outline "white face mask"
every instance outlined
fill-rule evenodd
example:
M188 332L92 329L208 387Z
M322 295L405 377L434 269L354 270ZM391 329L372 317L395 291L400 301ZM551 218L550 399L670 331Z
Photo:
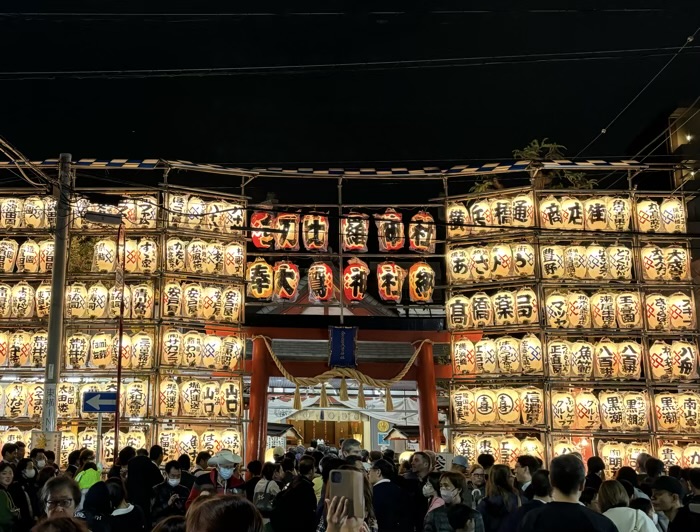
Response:
M46 463L44 460L40 460L36 462L38 468L41 469L44 467L45 467Z
M233 474L234 468L223 467L219 467L219 472L222 478L226 480L227 480L231 478Z
M175 487L179 485L180 483L180 479L175 479L169 478L168 480L168 484L173 487Z
M33 469L31 470L26 470L23 472L25 477L29 479L33 479L35 477L36 473L37 472Z
M422 492L423 496L427 498L433 497L435 495L435 491L430 483L427 483L423 485Z
M443 499L446 504L450 504L454 502L455 496L455 489L453 489L441 488L440 493L441 498Z

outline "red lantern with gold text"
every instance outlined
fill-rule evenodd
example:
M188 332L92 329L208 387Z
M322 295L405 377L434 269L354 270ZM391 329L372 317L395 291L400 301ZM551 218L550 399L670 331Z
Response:
M432 296L435 285L435 272L426 262L419 262L412 265L409 271L409 294L411 302L428 303L432 302Z
M298 287L300 276L298 266L289 261L276 262L274 268L274 288L273 299L278 300L282 300L295 301L298 294Z
M435 253L436 228L433 217L430 213L424 211L420 211L412 217L409 226L409 248L413 251L431 253Z
M368 265L359 259L355 258L351 258L344 270L343 275L343 292L346 301L361 301L365 298L367 290L367 283L370 271Z
M259 249L271 249L275 239L272 233L268 232L267 229L272 229L274 225L274 214L266 211L257 211L252 214L250 221L251 227L258 230L253 231L251 236L254 246Z
M309 267L308 274L309 298L309 302L314 303L325 302L331 300L333 296L333 273L331 268L328 264L321 262L315 262Z
M405 243L404 228L402 220L402 215L392 208L387 208L384 214L375 215L376 222L378 230L379 246L380 251L396 251L402 249Z
M402 295L402 289L404 280L406 276L406 271L394 262L383 262L377 265L377 274L378 289L380 297L383 301L388 301L400 303Z
M300 215L295 213L284 213L277 215L274 224L274 228L278 231L274 234L275 246L276 250L299 251L299 235Z
M355 213L349 213L342 218L340 223L341 227L341 243L343 251L348 252L367 252L367 242L369 230L369 220L367 214Z
M327 216L315 213L304 215L302 222L302 239L306 250L311 251L326 251L328 246L328 236L329 222Z

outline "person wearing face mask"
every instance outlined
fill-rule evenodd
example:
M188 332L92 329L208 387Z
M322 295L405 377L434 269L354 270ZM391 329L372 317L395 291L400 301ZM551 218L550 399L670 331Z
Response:
M45 467L47 463L45 454L43 449L39 448L35 448L31 450L30 455L31 460L33 461L37 469L40 471Z
M444 506L440 506L427 514L424 528L424 532L449 532L454 530L449 522L448 513L450 509L460 505L464 506L467 517L468 516L466 529L470 532L484 532L484 524L481 515L471 507L470 501L465 500L465 496L468 496L468 491L466 478L463 474L454 472L446 472L441 474L439 479L440 497L444 502Z
M441 473L433 472L427 476L422 489L423 496L428 499L429 505L424 524L424 529L428 520L433 520L433 517L444 520L445 515L431 516L430 514L439 508L444 507L445 503L440 496L440 481ZM440 531L444 529L444 521L443 524L435 523L431 525L433 530Z
M154 498L151 510L152 527L164 519L174 515L185 515L185 504L190 494L189 490L181 484L181 477L182 473L180 465L178 461L173 460L168 462L165 467L166 475L165 481L154 487Z
M238 494L241 490L244 483L243 479L236 472L242 462L242 458L228 450L222 450L214 455L208 462L208 466L213 468L208 474L197 477L186 504L186 509L201 494Z
M36 522L36 518L39 514L38 502L36 485L37 477L37 472L31 459L26 458L19 461L17 465L15 479L8 489L16 506L19 510L19 519L15 526L16 532L24 532L30 530Z

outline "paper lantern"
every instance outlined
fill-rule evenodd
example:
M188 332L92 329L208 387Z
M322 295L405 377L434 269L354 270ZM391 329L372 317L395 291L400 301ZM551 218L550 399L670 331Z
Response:
M246 217L246 209L244 204L236 203L224 202L225 206L225 210L222 213L221 229L224 234L240 234L239 228L245 227Z
M640 328L642 325L642 317L640 305L639 294L635 292L622 292L617 294L615 299L616 311L616 318L618 327L622 329L629 328Z
M622 245L612 245L607 248L608 260L608 274L609 278L619 280L632 280L632 252L630 248Z
M488 200L482 199L474 202L469 208L472 230L472 234L479 234L490 231L493 224L493 220L489 202Z
M627 392L623 395L624 405L624 426L625 430L640 431L644 431L648 430L648 425L647 406L648 402L645 394L641 392Z
M498 227L508 227L512 226L513 218L512 203L509 198L494 198L489 201L489 207L492 219L492 225Z
M49 314L51 302L51 285L46 282L42 282L35 292L35 310L37 318L46 318Z
M642 352L642 348L637 342L626 340L617 344L617 348L619 364L619 377L623 379L639 379L641 374Z
M667 233L686 233L686 219L684 203L679 198L671 197L663 200L660 207L661 225L661 231ZM25 213L27 203L25 200ZM26 217L25 224L26 226Z
M133 447L135 449L142 449L146 447L146 435L142 430L130 429L126 436L124 440L120 439L120 443L123 441L125 445Z
M305 249L309 251L326 251L328 246L329 221L327 216L316 213L303 215L302 222L302 239Z
M506 435L499 441L499 455L500 461L499 463L507 466L513 469L517 464L517 460L520 455L521 443L519 439L511 435Z
M199 448L210 453L211 455L215 454L223 449L221 442L221 436L219 431L210 430L206 430L200 435L199 442Z
M603 338L595 345L595 376L604 379L614 379L619 377L619 360L618 345L607 338Z
M670 316L669 301L667 297L658 293L655 293L646 295L645 311L648 328L652 330L669 330L670 326Z
M592 197L584 202L584 210L585 228L589 231L605 231L608 227L608 204L609 198L605 197Z
M461 203L449 202L446 209L447 229L447 235L448 239L456 239L468 236L471 232L471 221L468 209Z
M682 432L697 432L700 428L700 397L698 394L691 392L686 392L678 395L677 400L679 408L679 427Z
M618 442L605 442L600 445L600 450L599 455L605 464L606 469L606 473L613 477L619 469L625 465L625 445Z
M39 273L50 273L53 271L55 251L55 243L51 240L45 240L39 243Z
M542 275L544 279L556 279L564 277L565 273L564 258L564 251L562 247L557 245L543 245L540 250L540 256L542 271Z
M379 247L380 252L391 251L396 251L402 249L405 243L404 228L402 221L402 215L392 208L387 208L385 213L374 215L378 231Z
M166 243L166 270L173 272L178 272L185 271L186 267L186 243L178 238L169 238Z
M628 231L630 227L631 211L630 202L628 198L618 197L613 197L608 199L607 205L608 223L608 230L612 231L621 232Z
M241 278L241 279L245 277L245 248L240 243L232 242L225 246L224 251L224 275Z
M496 408L500 422L506 424L516 424L520 422L520 393L514 389L506 388L496 390Z
M141 283L131 288L132 303L131 308L132 319L153 319L153 314L154 294L152 286L149 284ZM184 299L185 307L188 303L187 296L187 290L185 290Z
M37 273L39 270L40 252L38 243L32 239L27 239L19 248L16 261L17 273Z
M491 298L491 302L494 316L493 321L495 326L503 326L512 325L517 323L516 293L511 291L499 291Z
M497 347L495 342L488 338L483 338L475 344L475 369L477 374L497 374L498 370Z
M522 423L527 426L544 425L544 396L542 390L533 387L523 388L520 392L520 406Z
M561 199L562 222L562 228L566 230L584 230L585 226L584 215L584 206L581 200L575 197L565 197Z
M607 251L604 247L597 244L592 244L586 248L587 268L587 272L588 278L597 280L606 279L609 277L609 268Z
M136 369L147 369L153 367L153 361L154 339L152 335L144 331L140 331L140 332L132 336L132 355L131 368Z
M589 296L582 292L570 292L567 297L567 319L569 328L590 328L592 323L591 318L591 312Z
M112 239L100 239L95 244L93 250L93 270L99 272L114 272L117 262L117 243Z
M640 232L660 232L662 228L661 225L661 214L659 204L654 201L648 200L637 201L636 210L638 223Z
M136 211L136 203L134 198L126 198L120 200L117 208L121 216L122 216L122 220L126 229L132 229L137 227L136 222L137 218Z
M568 430L573 429L576 421L576 403L573 395L568 392L553 392L551 396L552 414L552 424L554 429Z
M113 367L113 354L112 350L113 346L113 338L111 334L103 332L101 332L92 336L90 340L90 365L93 367L103 369L109 367Z
M0 282L0 318L10 318L12 311L12 288L8 285Z
M179 386L175 379L171 378L165 378L160 382L159 389L159 414L162 416L178 416L179 412Z
M601 291L595 293L590 297L591 317L593 328L614 328L616 325L616 319L617 311L615 294Z
M7 331L0 331L0 367L4 367L7 365L9 349L9 337ZM0 401L2 397L2 392L0 389Z
M533 334L526 334L521 340L519 344L519 353L522 366L522 371L526 374L541 373L543 369L543 360L542 345L540 339Z
M30 340L30 353L29 362L30 366L37 368L40 367L45 367L47 359L48 341L48 333L44 330L39 330L32 334Z
M68 466L68 457L70 453L78 449L77 442L78 440L77 435L72 432L68 431L61 431L60 449L59 464L62 469Z
M435 272L426 262L419 262L412 265L409 271L409 296L411 301L415 303L431 303L433 291L435 287Z
M186 454L190 456L191 460L194 460L199 450L199 436L193 429L186 429L178 431L178 436L177 453L181 455Z
M183 348L183 341L182 334L175 329L167 329L162 335L161 361L161 365L172 366L178 366L182 364Z
M463 284L471 280L471 268L470 264L471 260L471 254L467 248L451 248L446 255L446 271L449 283L451 284Z
M90 349L91 337L83 333L76 333L69 336L66 340L66 349L65 353L66 367L73 369L83 369L87 364Z
M165 429L160 431L158 438L158 444L162 447L164 455L164 460L175 460L179 455L179 441L180 431L175 429Z
M202 415L206 417L218 416L220 414L221 404L219 394L219 383L210 381L203 384L202 387Z
M182 316L186 318L193 319L201 318L204 298L202 285L198 283L188 283L183 286L182 307Z
M490 265L491 277L495 279L507 277L511 277L513 268L513 256L511 248L509 244L494 244L490 250Z
M586 248L583 246L573 245L565 248L564 253L564 272L563 277L571 279L585 279L587 276L587 259Z
M493 309L491 303L491 299L485 292L476 292L471 299L471 319L473 326L479 328L489 326L491 326L493 322Z
M482 280L489 279L491 275L490 258L490 250L485 247L472 247L474 248L469 248L471 253L469 265L470 267L470 277L477 281Z
M124 253L124 269L126 273L138 273L138 264L139 258L138 245L138 241L131 239L127 239L124 243L122 251L122 246L119 244L119 251Z
M242 380L231 380L222 383L220 388L221 406L221 415L240 418L243 412L243 403Z
M183 194L168 192L168 199L167 203L168 207L168 220L170 225L174 227L181 227L186 224L187 216L187 195Z
M519 342L515 338L508 336L504 336L496 339L496 349L499 372L507 374L516 374L521 372L521 365L519 347Z
M700 467L700 445L696 443L690 443L683 449L682 458L682 466L685 468L695 468Z
M150 196L135 198L135 215L134 226L145 229L155 229L157 224L158 214L158 201L156 197Z
M640 252L641 256L641 263L642 275L645 280L661 280L666 276L667 270L666 260L662 248L655 245L650 244L643 247Z
M664 276L664 280L673 281L682 281L690 279L689 260L688 249L680 245L668 246L664 251L664 254L666 266L666 272Z
M220 357L220 353L222 346L222 340L220 337L213 335L205 335L202 341L202 367L207 368L214 368L216 364L216 360Z
M534 202L531 194L521 194L514 197L511 202L512 218L512 226L517 227L534 227Z
M45 208L44 201L38 196L29 196L24 201L22 213L22 225L27 228L43 228L45 225Z
M45 212L46 227L50 228L52 229L56 227L57 205L57 199L52 196L47 196L42 199L44 200Z
M595 347L590 343L582 340L578 340L570 344L571 362L571 377L580 377L586 379L591 378L593 374L594 359Z
M62 382L58 384L56 398L58 417L62 419L66 419L75 418L77 414L77 403L76 398L77 390L75 384Z
M207 248L208 244L203 240L195 238L186 245L186 258L185 262L187 271L193 273L198 273L200 274L205 273L205 265L207 257Z
M685 380L696 379L698 375L697 368L698 355L696 344L681 340L673 341L671 346L672 362L670 370L671 370L671 378Z
M242 454L242 450L241 435L240 431L232 429L224 429L221 434L221 442L222 448L226 449L230 449L233 453L238 455Z
M468 297L461 295L456 295L451 298L445 303L446 313L446 319L447 329L451 331L467 330L471 328L472 324L471 320L470 303Z
M275 246L276 250L298 251L300 243L299 237L300 215L295 213L281 213L276 216L273 226L277 232L274 234Z
M655 341L649 348L649 358L652 377L655 380L663 380L670 379L672 375L672 366L674 361L674 357L672 353L672 346L662 341Z
M219 352L219 356L215 361L215 368L219 370L230 371L235 371L241 364L244 357L245 347L245 343L244 339L237 335L229 335L223 338L221 350Z
M343 291L346 302L361 301L365 298L367 291L367 283L369 276L370 270L367 264L359 259L355 258L350 258L343 272Z
M547 355L550 377L558 378L561 377L567 377L570 375L571 367L571 344L565 340L557 339L547 341Z
M132 304L131 290L126 284L121 287L116 285L109 289L109 295L108 318L119 318L121 311L122 293L123 291L124 311L124 319L129 319L131 316L131 302Z
M475 373L475 347L471 340L466 335L452 335L451 342L451 354L454 376L470 375Z
M687 330L696 328L695 308L693 302L692 295L681 292L677 292L668 297L670 318L669 321L671 330ZM13 289L13 308L15 297L15 289Z
M162 289L163 299L161 309L162 315L165 317L178 317L181 315L183 294L182 285L176 281L171 280L166 282Z
M21 227L23 219L23 200L20 198L11 197L13 198L3 198L0 204L0 228L15 229Z
M82 411L82 399L85 393L92 393L101 391L101 385L96 383L90 383L80 387L78 394L80 409L81 409L80 416L83 419L97 419L97 413L90 413Z
M512 246L513 270L513 275L520 277L528 277L534 275L535 258L535 254L533 246L529 244L518 244Z
M8 354L9 365L16 368L26 366L29 360L31 351L31 335L27 332L22 330L18 330L9 335Z
M655 394L655 407L658 429L665 431L677 431L679 426L679 406L677 400L677 394L668 393L664 392Z
M471 390L465 389L453 390L451 394L451 402L452 420L454 425L468 425L474 423L475 419L475 411L474 394Z
M433 218L431 214L425 211L421 211L412 216L408 231L409 245L409 249L412 251L428 253L435 253L436 230L436 226Z
M156 271L158 267L158 249L156 241L151 238L142 238L138 244L138 256L137 267L140 273L152 273Z
M119 334L114 334L112 341L112 351L114 359L114 365L117 366L117 356L121 356L121 364L123 369L131 369L133 347L132 346L132 340L130 335L125 333L121 338L121 350L119 346Z
M204 219L206 211L206 204L199 196L189 196L187 201L186 222L188 228L197 228L205 224Z
M243 306L244 302L242 289L238 286L228 285L222 293L222 303L220 321L237 323L243 320Z
M11 289L11 314L13 318L22 319L32 318L34 314L35 295L35 291L33 287L24 281L20 281Z
M321 262L314 262L309 268L308 273L309 301L312 303L317 303L329 301L333 298L334 292L333 273L331 268L328 264Z
M16 427L11 427L4 432L4 436L2 439L4 443L16 443L19 441L25 441L26 439L22 431L21 431Z
M602 391L599 395L599 400L602 428L606 430L619 431L623 429L624 423L624 405L623 394L617 391Z
M520 450L520 455L527 455L532 456L544 461L544 446L540 440L532 437L528 437L521 441Z
M477 457L482 454L488 454L492 455L497 463L499 462L500 458L500 454L499 450L500 446L499 438L492 436L483 436L477 440L476 445L476 453Z
M627 444L625 451L625 461L631 468L636 469L637 467L637 459L641 453L649 454L650 450L649 448L649 444L645 442L634 442Z
M0 273L13 273L19 248L18 243L14 240L6 238L0 241Z
M600 422L599 405L597 397L591 391L584 391L577 394L575 398L576 402L576 419L575 428L581 430L596 430L600 428Z
M377 276L378 290L380 297L383 301L388 301L400 303L402 295L402 289L404 280L406 276L406 271L394 262L382 262L377 265Z
M203 339L203 335L196 331L190 331L183 336L182 345L183 343L183 351L182 364L188 367L197 367L201 366L202 361Z
M202 399L202 383L194 378L181 383L180 387L181 405L181 411L183 416L197 416L201 415Z
M459 433L453 436L452 447L452 452L457 456L464 456L470 464L475 462L478 455L476 450L477 446L477 441L476 437L470 434Z
M5 389L5 418L14 419L25 416L27 405L27 387L21 383L10 383Z
M666 468L668 468L674 465L681 465L682 463L683 449L677 445L666 442L667 443L660 444L657 451L659 458L664 464ZM698 463L700 466L700 459Z
M475 411L475 422L478 424L488 424L496 422L498 419L498 412L496 398L496 394L494 391L486 389L479 389L474 391Z
M247 296L257 299L270 299L273 293L274 274L272 265L268 264L263 258L257 257L254 262L248 264L247 271Z
M86 317L90 319L102 319L107 316L109 297L109 290L99 281L90 287L87 294L87 308Z
M367 252L367 244L369 229L369 222L367 214L354 213L350 213L343 216L340 221L341 241L341 245L344 252Z
M226 203L222 201L210 201L205 203L205 213L204 222L202 225L213 231L223 232L225 223L225 219L224 212L227 207Z
M545 309L548 327L553 328L567 328L569 324L568 322L567 305L567 297L559 292L551 292L546 298L545 305Z
M561 204L559 200L552 196L549 196L540 201L540 205L539 209L540 213L540 224L543 229L554 229L558 230L563 228L563 213Z
M562 456L566 454L570 454L574 452L578 452L578 447L568 440L558 440L553 442L552 453L554 457Z
M148 385L146 381L136 380L126 386L126 410L124 415L128 417L139 418L146 417L147 413L148 399Z

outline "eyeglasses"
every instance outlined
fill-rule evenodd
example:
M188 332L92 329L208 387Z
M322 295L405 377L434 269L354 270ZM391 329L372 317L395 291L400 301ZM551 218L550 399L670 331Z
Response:
M69 508L74 502L73 499L59 499L55 500L47 500L46 505L47 509L54 509L58 507L65 509Z
M478 477L483 477L486 475L483 473L472 473L471 476Z

